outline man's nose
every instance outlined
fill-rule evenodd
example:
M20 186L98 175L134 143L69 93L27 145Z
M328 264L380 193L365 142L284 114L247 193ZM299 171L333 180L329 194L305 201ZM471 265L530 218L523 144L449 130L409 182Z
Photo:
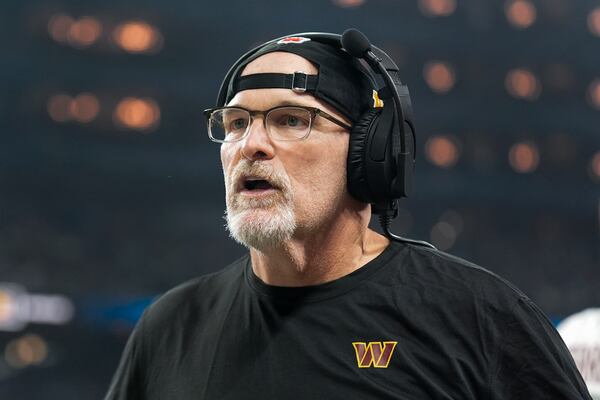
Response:
M251 161L262 159L271 159L274 155L274 148L265 126L264 121L262 117L256 117L252 119L247 136L242 140L241 147L241 152L243 157Z

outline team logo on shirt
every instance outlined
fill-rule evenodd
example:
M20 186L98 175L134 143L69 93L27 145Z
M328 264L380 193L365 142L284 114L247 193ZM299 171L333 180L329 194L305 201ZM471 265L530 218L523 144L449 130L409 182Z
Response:
M302 43L312 40L310 38L300 37L287 37L283 39L282 39L277 42L277 44Z
M382 342L352 342L356 354L357 362L359 368L369 368L372 366L376 368L387 368L394 350L397 343L396 341L386 341Z

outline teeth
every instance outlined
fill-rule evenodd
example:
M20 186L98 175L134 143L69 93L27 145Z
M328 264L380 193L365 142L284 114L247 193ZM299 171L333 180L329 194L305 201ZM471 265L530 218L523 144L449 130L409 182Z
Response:
M270 183L270 182L267 178L259 177L247 177L243 179L246 181L258 181L262 180Z

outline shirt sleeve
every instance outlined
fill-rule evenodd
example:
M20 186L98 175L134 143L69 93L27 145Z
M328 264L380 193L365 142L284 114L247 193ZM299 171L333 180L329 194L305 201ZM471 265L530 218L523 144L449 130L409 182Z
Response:
M499 333L502 337L496 359L496 367L490 371L490 398L495 400L522 399L556 399L571 400L592 399L580 374L566 346L552 324L539 308L529 299L521 296L510 314L507 321L499 325Z
M116 371L112 379L107 393L103 400L144 400L143 390L144 386L143 379L142 344L144 319L145 311L128 338L126 344Z

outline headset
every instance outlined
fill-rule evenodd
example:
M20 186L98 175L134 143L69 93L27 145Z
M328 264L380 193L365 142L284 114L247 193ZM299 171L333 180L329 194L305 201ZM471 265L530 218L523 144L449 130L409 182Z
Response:
M319 32L298 33L277 38L264 43L248 51L237 60L229 70L220 86L217 98L217 107L224 106L230 82L240 65L264 47L287 37L304 37L342 49L352 56L363 61L371 72L383 82L383 88L374 87L383 103L383 107L370 109L363 113L352 126L347 161L347 185L349 193L358 200L371 204L373 213L379 215L379 221L387 237L392 240L435 248L431 243L406 238L393 234L389 229L391 221L398 213L397 199L410 196L413 190L416 150L415 129L413 121L412 108L408 87L402 83L399 77L399 68L385 52L371 44L362 32L352 28L346 30L342 35Z

